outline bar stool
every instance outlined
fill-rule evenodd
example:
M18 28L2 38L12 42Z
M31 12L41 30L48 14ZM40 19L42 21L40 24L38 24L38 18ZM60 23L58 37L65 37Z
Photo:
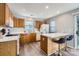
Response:
M66 43L65 47L65 51L67 51L67 41L71 41L74 37L74 35L69 35L65 37L65 43Z
M65 43L65 39L63 38L61 38L57 41L53 41L58 44L58 56L60 56L60 51L61 53L60 49L61 51L60 45L64 43Z

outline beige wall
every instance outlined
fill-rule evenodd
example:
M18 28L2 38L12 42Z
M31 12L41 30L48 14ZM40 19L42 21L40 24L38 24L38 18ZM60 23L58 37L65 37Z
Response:
M56 28L57 32L63 32L73 34L74 32L74 15L73 17L72 13L66 13L62 15L56 17ZM72 47L76 46L74 45L75 41L74 39L70 41L69 40L68 46Z
M75 24L74 20L74 16L71 14L74 13L79 12L79 8L76 9L68 12L67 12L57 16L49 18L50 19L46 19L45 23L49 23L48 24L52 21L55 20L56 22L56 31L59 32L63 32L72 33L73 35L74 31L74 22Z
M47 22L48 24L52 21L55 20L56 22L56 32L63 32L67 33L74 34L74 28L75 30L74 26L75 22L74 21L74 16L71 14L77 12L78 11L79 13L79 9L72 11L62 14L58 16L56 16L46 20L46 24ZM73 47L75 46L75 39L72 40L68 42L68 46Z
M56 17L55 21L56 19L56 28L57 32L63 32L70 33L74 33L74 18L72 14L73 13L67 13Z

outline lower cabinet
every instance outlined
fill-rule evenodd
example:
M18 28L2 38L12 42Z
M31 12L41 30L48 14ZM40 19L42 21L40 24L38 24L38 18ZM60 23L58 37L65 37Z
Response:
M30 38L29 36L30 42L32 42L36 41L36 33L31 33L29 34Z
M36 41L36 33L32 33L28 34L20 34L20 45L24 45L26 43L32 42Z
M16 56L17 54L17 41L16 40L14 41L10 41L4 42L0 42L0 56Z
M47 37L41 35L40 46L43 51L47 54L48 53L47 50L48 52L47 47L47 43L48 45L47 40L48 40Z

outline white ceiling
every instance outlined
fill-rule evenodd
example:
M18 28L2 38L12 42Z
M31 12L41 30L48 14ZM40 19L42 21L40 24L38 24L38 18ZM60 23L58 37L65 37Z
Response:
M10 3L8 4L11 9L16 16L23 17L28 17L26 16L30 17L41 18L45 18L43 19L47 18L52 17L65 12L75 9L79 7L79 3ZM46 6L48 6L48 9L46 9Z

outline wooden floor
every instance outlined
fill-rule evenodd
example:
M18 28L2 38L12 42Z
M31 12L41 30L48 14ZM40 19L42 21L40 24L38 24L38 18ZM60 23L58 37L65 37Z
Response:
M32 42L34 43L30 43L26 44L20 48L20 55L23 56L45 56L45 54L41 51L40 47L40 43L38 42Z
M23 45L25 46L20 47L20 56L46 56L42 50L41 52L40 46L40 42L32 42L34 43L30 43ZM61 51L62 55L65 56L79 56L79 50L75 50L75 49L68 48L68 51L65 51L63 48ZM52 54L52 56L53 56L53 55Z

